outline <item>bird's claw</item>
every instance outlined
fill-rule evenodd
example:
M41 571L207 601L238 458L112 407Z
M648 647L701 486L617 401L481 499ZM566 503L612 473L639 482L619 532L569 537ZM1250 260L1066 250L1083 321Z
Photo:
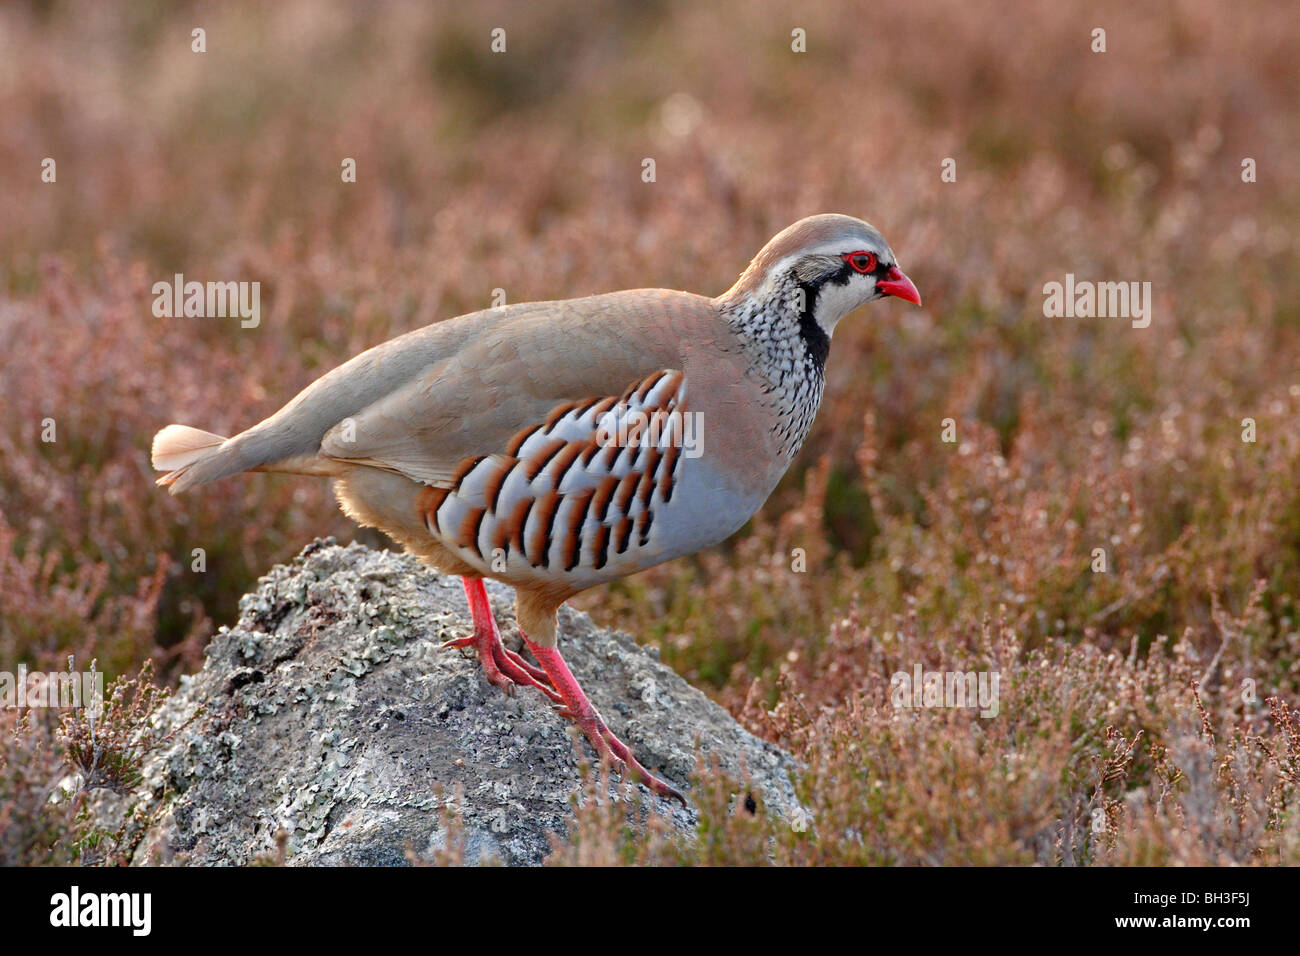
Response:
M562 716L574 721L600 757L621 773L643 784L658 796L676 800L685 808L687 802L682 794L646 769L635 757L630 750L608 727L588 699L555 646L540 644L531 640L525 634L525 642L546 671L552 685L558 689L562 698L556 712Z
M608 727L594 709L587 717L574 717L569 708L563 708L564 713L576 722L601 758L608 761L619 773L643 784L661 798L677 800L684 809L687 805L684 796L669 784L653 774L640 763L631 751Z
M474 647L477 651L485 676L490 683L500 688L509 696L514 696L517 687L521 685L533 687L541 691L554 701L563 701L561 697L550 684L544 672L525 661L520 655L504 647L495 631L481 631L476 629L475 634L467 637L451 639L439 645L440 649Z

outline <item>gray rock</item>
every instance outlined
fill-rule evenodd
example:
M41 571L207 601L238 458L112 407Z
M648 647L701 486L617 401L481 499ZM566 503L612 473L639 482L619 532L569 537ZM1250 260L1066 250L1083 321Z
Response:
M441 642L472 631L459 578L437 575L407 555L317 541L287 566L276 566L241 603L239 623L213 638L203 670L185 679L158 719L175 733L148 761L139 800L156 822L133 837L135 863L169 861L203 865L244 864L275 853L280 839L290 865L403 865L409 853L429 859L448 842L442 808L455 801L463 824L466 861L538 865L552 849L550 834L564 835L582 786L579 760L594 761L594 753L537 689L521 688L513 698L484 680L476 658L464 651L438 649ZM586 614L564 609L560 618L561 646L572 669L615 733L689 798L697 756L737 780L747 778L768 811L786 815L795 807L788 755L755 737L626 634L598 629ZM491 582L488 589L507 645L519 649L511 589ZM695 813L641 789L642 801L685 833L693 832Z

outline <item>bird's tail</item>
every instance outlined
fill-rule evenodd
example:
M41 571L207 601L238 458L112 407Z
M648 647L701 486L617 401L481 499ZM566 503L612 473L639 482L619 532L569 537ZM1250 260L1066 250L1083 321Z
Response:
M208 479L196 476L177 484L195 465L209 460L220 453L222 446L228 441L224 437L193 427L171 423L156 434L152 444L152 464L155 469L166 473L157 479L157 485L170 487L174 494L187 487Z
M155 435L152 446L152 462L154 469L167 472L157 479L157 485L168 487L172 494L234 474L249 471L336 477L346 468L345 463L318 455L310 442L305 443L290 432L286 438L283 429L268 428L273 418L229 439L197 428L176 424L168 425Z

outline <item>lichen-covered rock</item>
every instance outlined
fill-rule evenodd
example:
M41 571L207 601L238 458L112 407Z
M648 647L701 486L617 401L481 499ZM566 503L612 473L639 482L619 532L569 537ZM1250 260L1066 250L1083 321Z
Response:
M434 856L448 841L442 808L456 802L468 862L540 863L551 850L550 834L564 835L581 782L579 759L594 760L594 753L538 690L522 687L513 698L484 680L476 658L437 645L472 631L459 579L435 574L406 555L317 541L288 566L276 566L241 603L241 619L212 640L204 669L183 682L159 716L165 727L180 728L147 763L141 798L155 821L148 831L134 834L136 863L246 864L284 848L288 864L396 865ZM572 668L599 711L649 768L657 768L690 799L690 777L699 755L735 779L747 778L770 812L787 813L794 806L789 757L751 734L627 635L596 628L587 615L564 609L560 619L561 645ZM511 590L491 582L488 587L507 646L519 647ZM641 790L643 800L688 833L695 814Z

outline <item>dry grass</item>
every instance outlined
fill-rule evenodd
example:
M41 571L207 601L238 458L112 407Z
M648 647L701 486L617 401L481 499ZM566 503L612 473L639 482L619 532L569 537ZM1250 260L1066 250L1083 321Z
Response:
M395 333L487 304L495 287L517 302L652 284L720 292L775 229L814 211L861 214L882 228L925 296L925 310L877 304L842 325L830 360L828 397L801 462L744 534L727 546L580 599L599 618L661 644L666 660L805 762L806 830L734 809L733 791L715 781L700 796L706 838L695 849L653 839L627 846L620 817L589 801L573 844L556 858L694 862L1047 863L1300 862L1295 808L1300 572L1300 278L1297 255L1300 41L1280 0L1227 16L1211 1L990 5L944 0L868 17L838 5L623 3L590 17L577 2L548 10L301 3L140 5L124 15L94 3L10 4L0 11L0 164L6 183L0 233L0 668L57 666L70 651L118 677L153 657L168 678L199 665L202 643L259 573L319 533L355 538L323 485L254 476L175 500L154 490L146 448L158 425L177 420L228 433L259 419L336 362ZM1151 281L1154 323L1043 318L1041 285L1071 272L1085 279ZM889 676L918 664L941 670L999 670L1000 716L890 706ZM262 281L263 323L152 317L150 286L172 276ZM7 859L47 860L64 845L40 815L23 814L10 786L0 818ZM10 783L61 771L17 735L0 748ZM508 54L488 52L491 27L508 28ZM1089 52L1092 27L1108 28L1108 53ZM357 158L359 182L340 183L341 157ZM189 52L192 27L207 29L209 53ZM42 157L57 158L58 183L39 181ZM957 159L958 182L940 182L940 160ZM1241 182L1242 157L1258 161L1259 182ZM789 51L794 26L807 30L808 53ZM656 158L658 182L640 182L644 156ZM1258 442L1240 440L1245 417L1257 421ZM1094 548L1107 549L1107 572L1091 571ZM204 548L207 571L191 571L193 548Z

